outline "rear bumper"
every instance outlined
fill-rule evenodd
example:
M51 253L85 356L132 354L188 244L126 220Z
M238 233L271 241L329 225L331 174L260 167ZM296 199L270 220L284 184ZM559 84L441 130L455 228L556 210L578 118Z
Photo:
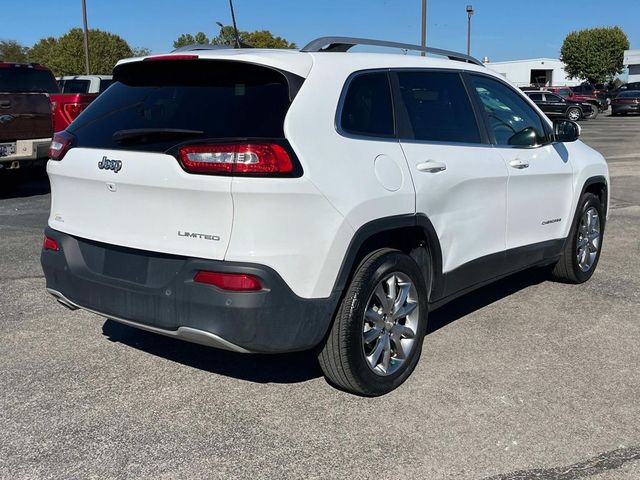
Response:
M60 247L60 251L42 250L41 260L48 290L62 303L72 308L82 308L111 319L160 334L238 352L277 353L310 349L321 342L329 326L337 300L335 296L324 299L304 299L296 296L277 273L266 266L173 256L113 246L78 238L47 228L45 234L55 239ZM194 283L193 278L199 270L244 273L259 276L265 288L256 292L228 292L209 285Z
M16 140L16 153L9 155L0 157L0 163L4 163L16 161L25 161L41 159L48 157L48 150L51 142L51 138L40 138L42 139L22 140Z

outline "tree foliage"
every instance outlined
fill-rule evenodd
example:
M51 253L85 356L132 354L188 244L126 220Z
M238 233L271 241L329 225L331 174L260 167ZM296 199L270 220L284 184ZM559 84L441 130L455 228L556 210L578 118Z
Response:
M269 30L260 30L252 32L244 31L239 31L238 34L241 43L256 48L286 48L284 49L296 48L295 43L290 42L280 36L274 36ZM209 39L205 33L199 31L196 35L188 34L181 34L173 44L175 48L195 44L209 44L231 46L235 46L236 42L233 27L226 26L221 28L218 35Z
M28 54L28 48L22 45L14 40L0 40L0 61L11 62L26 62L28 59L27 52Z
M52 69L56 76L85 74L83 31L79 28L72 28L69 32L57 38L51 37L40 39L29 51L29 57L31 61L42 63ZM133 56L133 51L125 40L117 35L97 29L89 29L90 74L111 74L114 66L118 60Z
M210 40L204 32L198 32L194 35L190 34L181 34L176 41L173 42L174 48L197 44L209 44Z
M570 78L583 78L592 83L601 83L611 79L624 70L623 62L624 50L628 50L630 44L627 36L623 30L617 27L595 28L572 32L565 38L561 51L561 59L566 65L565 69Z

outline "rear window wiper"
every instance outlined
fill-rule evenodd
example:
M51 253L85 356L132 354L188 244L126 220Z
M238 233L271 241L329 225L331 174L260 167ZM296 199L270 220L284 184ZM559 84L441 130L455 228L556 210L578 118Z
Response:
M117 143L153 143L154 141L165 140L176 138L193 137L204 135L204 131L200 130L179 129L171 128L142 128L140 129L128 129L116 131L112 136L113 141Z

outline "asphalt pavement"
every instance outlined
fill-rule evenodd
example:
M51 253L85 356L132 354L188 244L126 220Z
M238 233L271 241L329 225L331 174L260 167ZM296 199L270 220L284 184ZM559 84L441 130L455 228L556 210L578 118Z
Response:
M432 314L420 364L406 384L391 394L377 399L358 398L328 386L311 353L271 356L250 356L218 351L139 331L85 312L67 310L46 293L38 259L49 203L48 182L42 172L0 172L0 479L99 479L312 478L570 480L591 477L598 479L640 479L640 117L601 117L583 123L583 140L607 156L612 176L612 201L601 261L590 283L578 286L551 283L538 271L527 271L470 294Z

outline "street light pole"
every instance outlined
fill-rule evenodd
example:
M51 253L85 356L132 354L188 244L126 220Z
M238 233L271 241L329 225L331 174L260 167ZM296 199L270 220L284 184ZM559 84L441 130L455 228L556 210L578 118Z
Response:
M86 4L86 0L82 0L83 22L84 45L85 61L86 74L88 75L90 74L89 51L89 44L88 33Z
M422 16L421 39L421 46L426 47L427 24L427 0L422 0ZM420 55L425 56L427 53L423 51Z
M468 5L467 4L466 9L468 15L468 19L467 40L467 55L470 55L471 49L471 18L474 12L472 5Z

